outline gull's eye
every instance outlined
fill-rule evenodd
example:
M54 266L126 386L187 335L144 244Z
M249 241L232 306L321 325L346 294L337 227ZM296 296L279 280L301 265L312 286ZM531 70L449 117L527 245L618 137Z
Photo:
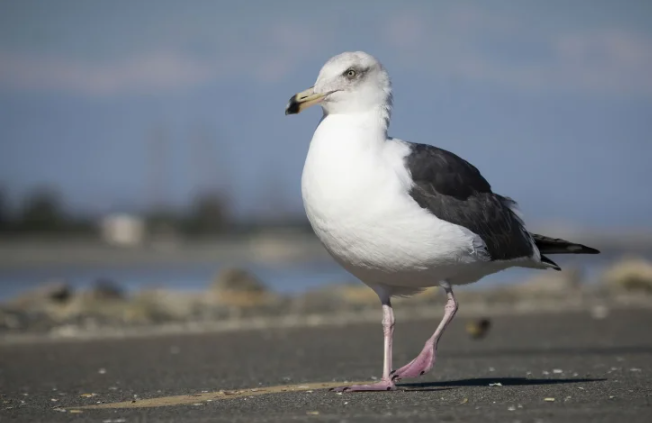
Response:
M352 79L357 75L357 72L353 69L347 69L349 70L345 71L345 75L347 78Z

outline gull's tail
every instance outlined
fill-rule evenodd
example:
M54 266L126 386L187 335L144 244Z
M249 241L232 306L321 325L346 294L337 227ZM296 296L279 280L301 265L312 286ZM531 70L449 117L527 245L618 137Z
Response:
M552 238L536 234L531 234L534 241L541 254L541 261L549 265L556 270L562 270L559 266L547 257L543 254L600 254L599 250L580 244L574 243L558 238Z

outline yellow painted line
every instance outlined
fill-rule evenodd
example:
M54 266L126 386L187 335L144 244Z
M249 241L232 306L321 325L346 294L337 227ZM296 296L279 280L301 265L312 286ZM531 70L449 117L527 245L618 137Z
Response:
M185 395L163 397L144 399L139 399L114 403L107 403L76 407L68 407L69 410L94 409L115 409L138 408L165 407L166 406L204 404L209 402L278 393L289 392L297 392L313 390L323 390L351 384L367 384L372 382L367 381L363 382L356 382L344 383L340 382L318 383L308 383L292 385L282 385L276 386L234 390L222 390L214 392Z

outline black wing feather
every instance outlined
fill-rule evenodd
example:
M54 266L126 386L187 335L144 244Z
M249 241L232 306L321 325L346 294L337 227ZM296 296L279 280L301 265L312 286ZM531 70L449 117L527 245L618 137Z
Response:
M421 207L427 209L440 219L465 227L480 237L485 243L489 254L492 260L505 260L533 256L534 248L530 236L524 228L524 224L512 209L516 204L512 199L493 193L488 182L473 165L451 152L427 144L411 144L411 152L405 160L414 182L410 195Z

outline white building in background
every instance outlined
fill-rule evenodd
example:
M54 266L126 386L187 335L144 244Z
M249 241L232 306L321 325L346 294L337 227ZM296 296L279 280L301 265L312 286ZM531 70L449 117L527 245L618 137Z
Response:
M101 234L104 241L110 244L118 246L134 246L142 244L144 240L146 229L144 220L134 215L122 214L115 214L104 217L101 222Z

